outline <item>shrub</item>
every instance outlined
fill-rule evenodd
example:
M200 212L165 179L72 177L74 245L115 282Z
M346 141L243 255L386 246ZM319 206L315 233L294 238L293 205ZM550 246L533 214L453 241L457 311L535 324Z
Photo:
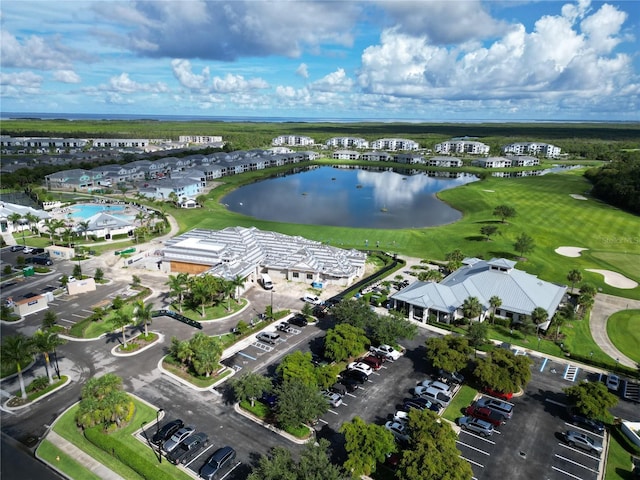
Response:
M37 392L46 388L49 384L48 377L44 376L40 376L40 377L35 378L29 385L26 389L28 393L32 393Z
M10 265L5 265L5 267L3 269L3 273L6 275L8 275L12 273L12 266Z

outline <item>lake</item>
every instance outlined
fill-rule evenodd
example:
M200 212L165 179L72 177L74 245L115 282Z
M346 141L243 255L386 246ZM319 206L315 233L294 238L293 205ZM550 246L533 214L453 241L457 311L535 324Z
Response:
M326 166L322 167L312 167L266 179L241 187L224 197L221 201L229 210L263 220L290 223L384 229L416 228L448 224L461 218L461 213L438 199L435 193L472 182L478 179L475 175L458 172L420 172L413 174L398 169L381 171L378 167L366 168L343 168ZM434 175L449 175L455 178L443 178Z

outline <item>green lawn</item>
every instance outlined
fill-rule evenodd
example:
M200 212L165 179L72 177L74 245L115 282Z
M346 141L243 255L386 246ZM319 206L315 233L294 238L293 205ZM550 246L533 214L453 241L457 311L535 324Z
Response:
M477 390L467 385L463 385L459 391L455 396L449 406L447 407L442 416L446 419L455 423L458 418L464 415L463 410L471 404L477 393Z
M54 431L121 476L129 480L143 479L137 473L88 441L76 425L75 416L79 406L75 405L59 418L54 427ZM128 426L110 434L118 438L139 453L153 462L157 462L157 457L147 445L139 441L132 436L133 432L137 431L145 421L150 424L156 420L156 411L152 408L134 398L134 402L136 406L136 413ZM189 476L168 462L163 462L157 466L179 480L191 480ZM83 479L85 477L74 477Z
M36 453L43 459L64 473L69 477L73 479L92 480L100 480L100 477L92 472L59 449L52 443L45 439L39 446Z
M636 456L640 453L638 448L634 446L622 431L619 425L611 427L609 438L610 442L609 446L605 476L605 480L631 479L632 463L631 456L633 452Z
M609 317L607 324L607 333L610 339L619 350L640 365L640 310L624 310L615 313Z

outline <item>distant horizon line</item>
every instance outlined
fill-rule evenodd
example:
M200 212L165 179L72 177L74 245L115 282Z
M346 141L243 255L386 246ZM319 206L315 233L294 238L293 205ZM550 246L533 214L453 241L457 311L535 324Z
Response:
M32 119L37 120L64 120L68 121L85 120L141 120L164 121L181 121L185 122L198 121L273 123L420 123L437 124L448 123L452 124L507 123L550 123L554 124L563 123L594 123L603 124L640 123L640 120L593 120L557 119L553 120L545 119L441 119L437 120L420 119L382 118L377 119L362 117L346 117L342 118L320 117L266 116L226 115L149 114L83 113L14 112L0 112L0 120Z

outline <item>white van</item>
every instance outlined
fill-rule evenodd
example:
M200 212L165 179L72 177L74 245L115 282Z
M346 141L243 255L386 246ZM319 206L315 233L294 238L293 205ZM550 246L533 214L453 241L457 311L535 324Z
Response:
M269 275L265 273L261 275L261 281L263 288L267 290L271 290L273 288L273 284L271 279Z

